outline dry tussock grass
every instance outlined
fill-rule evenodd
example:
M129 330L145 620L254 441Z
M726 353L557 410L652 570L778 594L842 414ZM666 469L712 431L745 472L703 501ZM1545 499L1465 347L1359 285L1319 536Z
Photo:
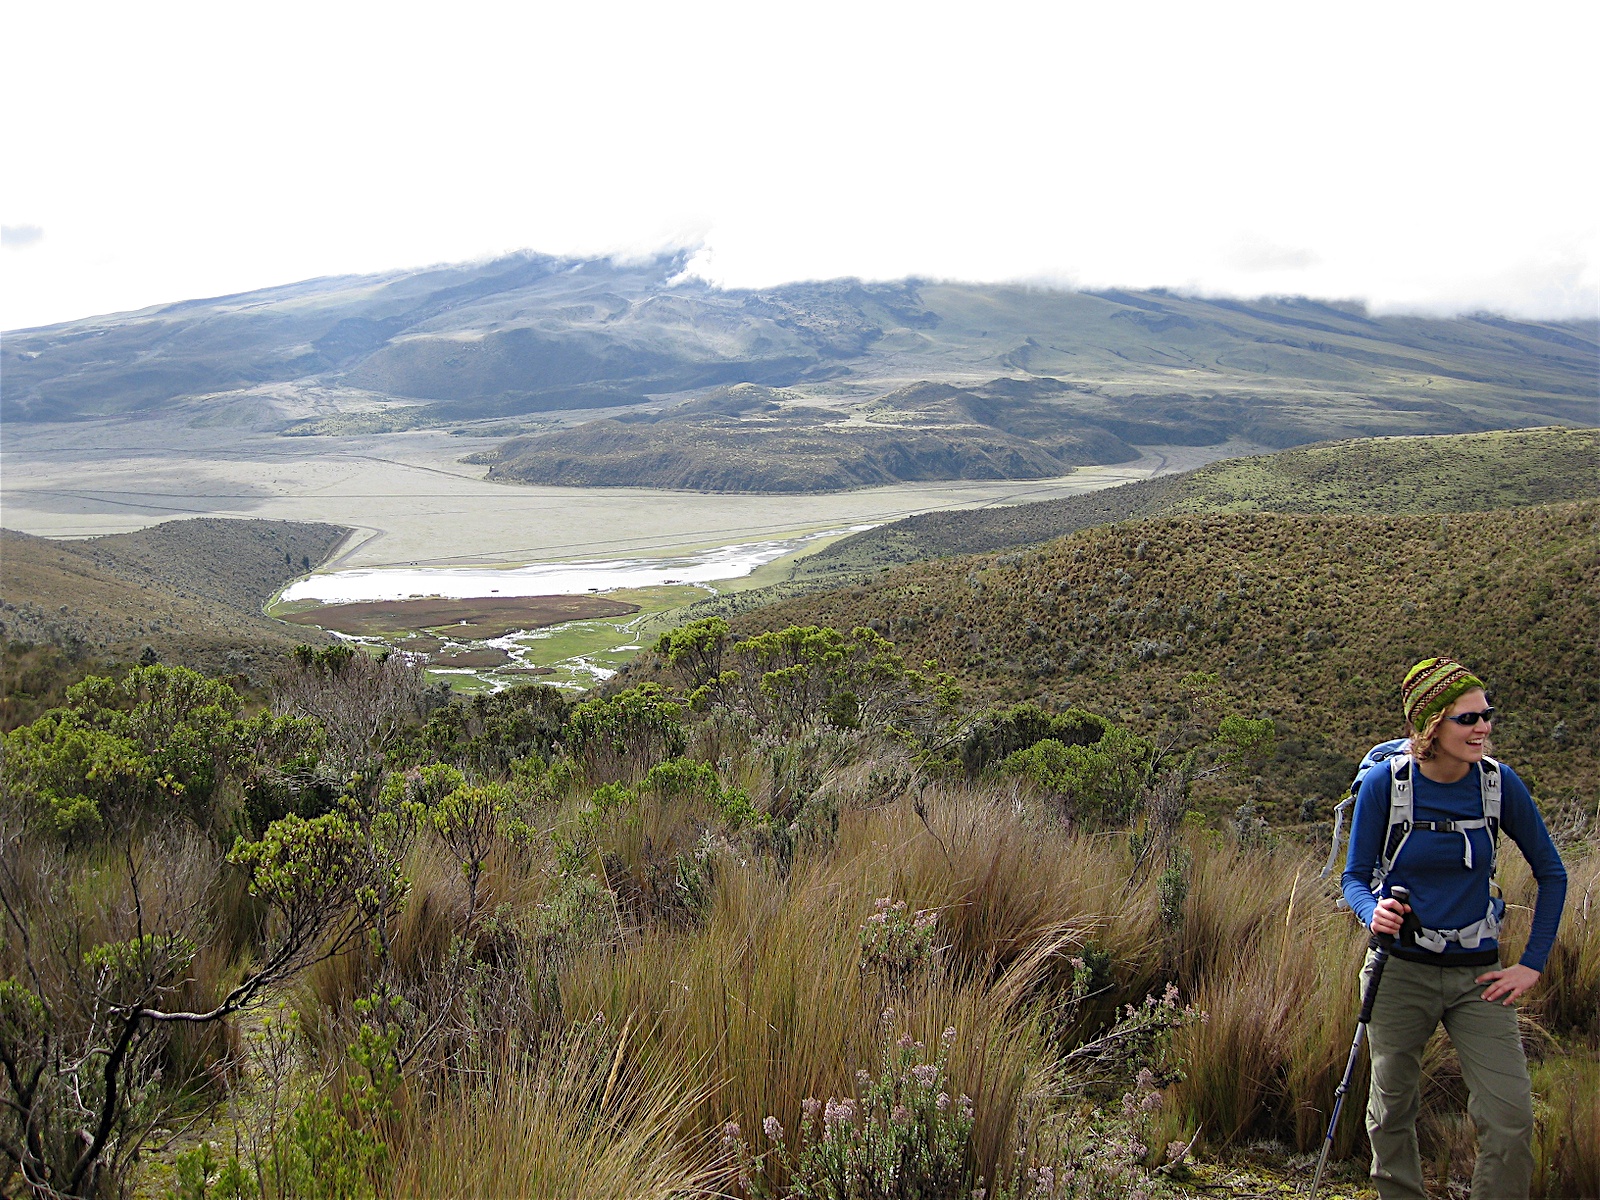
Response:
M751 1137L768 1114L795 1130L803 1098L851 1095L857 1070L875 1072L884 1044L906 1031L930 1047L952 1026L951 1083L975 1100L974 1155L990 1179L1014 1163L1029 1129L1072 1110L1080 1092L1064 1055L1107 1022L1114 1005L1136 1003L1171 979L1209 1018L1177 1032L1172 1051L1184 1066L1148 1138L1152 1147L1196 1133L1214 1150L1269 1137L1312 1151L1321 1137L1354 1028L1364 932L1334 905L1334 881L1319 879L1312 849L1192 829L1176 836L1189 883L1180 923L1163 923L1158 869L1136 871L1125 836L1069 831L1048 808L1006 789L933 779L885 803L866 788L861 762L823 772L810 793L844 801L833 836L797 844L791 860L747 832L714 834L715 812L702 798L647 799L605 815L594 852L613 886L674 855L698 854L705 867L703 905L672 915L607 900L600 931L542 961L565 1030L628 1031L609 1044L614 1109L597 1116L572 1099L577 1083L512 1038L476 1061L483 1083L450 1091L431 1116L419 1110L397 1148L395 1194L466 1195L508 1186L527 1195L667 1195L730 1182L715 1136L731 1118ZM1546 1195L1568 1194L1596 1159L1590 1061L1559 1053L1593 1034L1600 952L1592 904L1600 853L1570 855L1571 896L1559 946L1531 1013L1565 1042L1528 1030L1541 1099L1538 1145ZM413 890L394 940L401 975L420 980L444 961L465 901L458 869L423 841L407 862ZM938 913L934 954L928 965L896 976L863 968L861 929L879 896ZM485 873L486 905L529 925L553 919L564 883L553 862L528 849L501 848ZM1430 1052L1421 1130L1426 1158L1445 1174L1471 1162L1458 1071L1444 1043ZM313 980L319 1006L345 1005L371 983L343 961L320 967ZM1069 995L1073 959L1092 951L1104 963L1103 992L1075 1005ZM740 754L730 738L730 770L769 792L776 759ZM1503 874L1513 906L1532 900L1525 865L1508 851ZM1342 1156L1364 1153L1359 1116L1344 1121L1335 1147ZM573 794L547 815L551 823L573 820L588 800ZM1359 1115L1365 1098L1364 1066L1346 1108ZM1507 953L1521 947L1515 914Z
M684 1073L680 1059L629 1044L627 1024L618 1033L608 1026L582 1027L542 1048L541 1054L506 1065L489 1088L453 1095L430 1118L414 1122L388 1184L390 1195L462 1199L496 1195L563 1200L614 1200L616 1196L652 1200L719 1194L729 1174L707 1138L682 1137L704 1095L699 1073Z

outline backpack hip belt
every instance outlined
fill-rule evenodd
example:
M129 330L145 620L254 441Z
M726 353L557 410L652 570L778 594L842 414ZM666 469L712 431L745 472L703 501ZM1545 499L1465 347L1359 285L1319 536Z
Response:
M1420 929L1415 933L1414 943L1417 948L1441 954L1452 941L1459 944L1463 950L1474 950L1485 939L1498 939L1503 902L1496 898L1491 898L1488 910L1483 919L1461 929L1443 930Z

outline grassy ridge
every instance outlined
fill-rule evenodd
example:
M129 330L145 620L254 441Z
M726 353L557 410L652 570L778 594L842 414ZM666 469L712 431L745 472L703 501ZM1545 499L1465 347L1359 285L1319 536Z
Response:
M832 491L913 481L960 479L1033 479L1059 476L1075 464L1126 461L1138 453L1099 429L1080 430L1072 445L1050 453L1006 431L974 426L950 431L737 419L721 424L633 426L614 421L594 421L572 429L511 441L491 454L473 456L472 461L492 463L488 478L522 483L564 486L640 486L709 491L790 492Z
M1488 680L1502 716L1496 741L1511 763L1534 778L1545 800L1593 805L1600 777L1595 749L1600 722L1600 501L1439 516L1351 516L1256 513L1155 518L1084 530L1029 551L913 564L856 587L791 599L735 619L745 631L798 624L871 625L893 640L909 659L935 658L985 698L1038 697L1060 709L1075 705L1116 717L1152 734L1180 725L1193 699L1181 682L1191 672L1215 672L1235 708L1274 718L1286 740L1265 773L1264 795L1281 818L1297 816L1302 801L1334 795L1348 781L1355 759L1372 742L1398 734L1397 682L1410 662L1435 653L1463 657Z
M1405 514L1463 512L1600 496L1600 430L1555 427L1432 437L1357 439L1220 461L1180 475L1162 477L1064 499L1001 508L924 514L843 539L797 564L795 580L811 580L945 555L981 553L1040 542L1088 527L1134 518L1186 513L1254 512Z
M1169 501L1169 512L1412 513L1469 512L1600 496L1600 429L1552 427L1426 438L1366 439L1300 448L1276 455L1219 461L1189 474L1185 487Z
M284 584L324 561L348 532L340 526L296 522L201 518L168 522L136 532L75 541L48 539L0 530L0 646L5 646L4 695L0 715L6 726L38 715L39 704L58 696L62 677L79 678L92 664L136 661L148 645L161 660L232 674L265 675L271 663L299 642L325 640L318 630L296 630L261 615L262 605ZM41 654L32 647L57 647L61 654Z
M619 485L757 492L838 490L916 480L1056 477L1078 464L1129 461L1139 452L1101 424L1079 418L1060 398L1072 390L1052 380L1028 381L1001 379L974 390L926 382L902 388L865 406L865 422L849 422L836 410L805 405L798 394L742 384L656 414L634 414L516 440L467 461L490 463L490 478L553 485Z

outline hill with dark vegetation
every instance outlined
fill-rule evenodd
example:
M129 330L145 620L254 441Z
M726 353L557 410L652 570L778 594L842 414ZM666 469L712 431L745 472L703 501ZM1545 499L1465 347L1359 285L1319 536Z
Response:
M1068 473L1075 465L1133 460L1140 452L1107 430L1041 404L996 397L990 388L964 389L925 383L897 391L889 400L933 392L936 403L926 408L879 409L860 422L837 410L773 402L773 391L746 384L723 390L712 399L734 401L711 408L694 402L659 413L591 421L570 429L508 441L493 452L473 456L467 461L490 464L489 478L526 483L584 486L620 484L715 491L779 492L833 490L924 480L1048 478ZM874 423L884 411L906 420Z
M1182 726L1193 697L1185 679L1195 673L1213 673L1233 708L1274 719L1284 740L1263 774L1286 820L1304 800L1310 817L1344 786L1365 747L1399 733L1398 680L1411 662L1437 653L1462 657L1487 679L1500 714L1495 738L1510 762L1531 777L1548 803L1593 802L1600 772L1600 502L1591 501L1424 516L1239 513L1169 516L1094 527L1028 550L925 562L889 570L870 583L787 600L734 618L735 629L750 632L796 625L868 626L891 640L909 660L937 659L979 697L1003 702L1033 697L1054 710L1081 706L1155 736Z
M1196 469L1057 500L1011 506L921 514L837 541L796 565L793 579L817 579L953 554L973 554L1038 543L1082 529L1128 519L1188 513L1250 512L1408 514L1475 511L1600 496L1600 429L1548 427L1468 435L1351 440L1303 447L1271 454L1223 460Z
M180 409L195 422L241 419L252 404L272 428L273 392L319 396L316 418L277 420L280 433L378 432L435 426L501 432L521 417L558 410L592 422L579 430L534 429L491 456L498 477L520 481L752 490L851 487L902 479L1036 477L1077 463L1126 461L1135 445L1247 442L1276 449L1342 437L1472 431L1539 424L1595 424L1600 325L1593 321L1524 322L1483 315L1451 319L1371 315L1357 305L1280 298L1241 302L1155 292L1074 292L1016 286L839 280L754 290L717 289L683 276L679 257L631 266L525 255L477 265L320 280L7 334L0 416L7 421L63 421ZM696 400L743 383L771 390L768 405L696 409ZM607 410L641 409L604 421Z
M0 645L5 645L7 723L32 711L31 697L54 695L62 675L80 675L93 666L136 661L143 657L234 675L262 676L271 662L299 643L326 640L320 631L290 626L262 615L262 607L281 586L323 562L349 532L338 526L281 521L200 518L163 523L140 531L76 541L46 539L0 529Z

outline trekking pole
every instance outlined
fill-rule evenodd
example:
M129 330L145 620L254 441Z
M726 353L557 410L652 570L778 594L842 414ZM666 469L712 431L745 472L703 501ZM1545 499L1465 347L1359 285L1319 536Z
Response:
M1377 934L1378 946L1375 953L1371 975L1364 989L1358 1023L1342 1080L1336 1090L1334 1106L1309 1194L1309 1200L1314 1200L1330 1152L1345 1096L1348 1091L1361 1048L1366 1036L1380 982L1394 942L1394 934ZM1391 897L1403 904L1409 904L1409 890L1401 885L1391 888Z

